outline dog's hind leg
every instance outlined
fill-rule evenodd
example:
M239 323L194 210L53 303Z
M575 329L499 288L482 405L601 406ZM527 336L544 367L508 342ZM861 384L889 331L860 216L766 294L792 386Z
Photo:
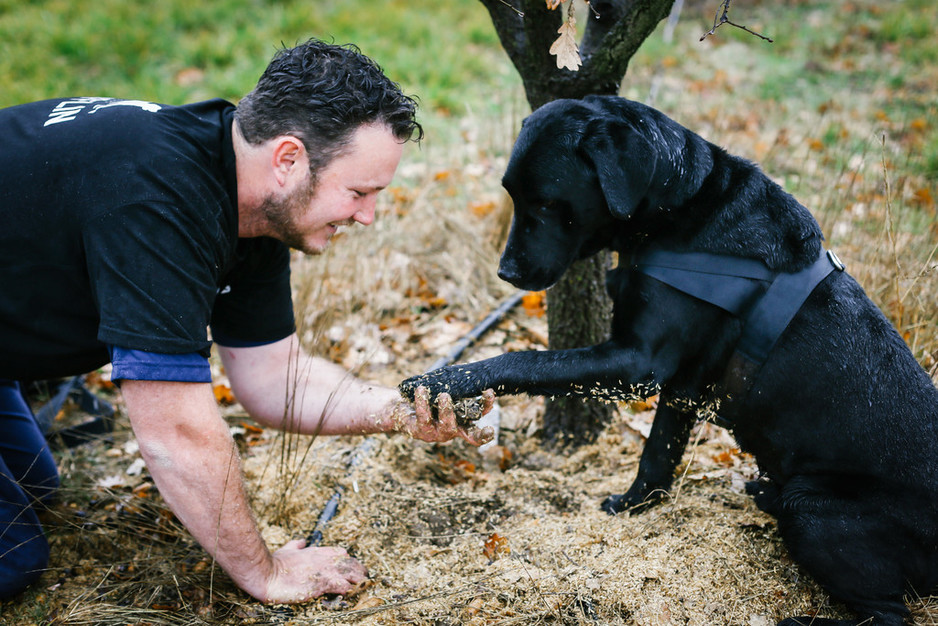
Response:
M675 469L680 461L688 442L690 431L696 420L696 413L676 409L667 403L667 394L662 392L651 430L640 460L636 477L626 494L611 495L603 501L601 508L608 513L615 514L628 510L635 512L646 509L661 499L670 488L673 481Z
M903 599L915 561L921 558L928 550L912 532L891 515L890 507L903 505L874 492L866 492L848 477L797 476L782 487L777 516L779 531L794 560L804 567L824 588L858 614L858 620L824 620L807 617L790 618L779 623L788 626L800 624L899 626L905 624L909 611Z

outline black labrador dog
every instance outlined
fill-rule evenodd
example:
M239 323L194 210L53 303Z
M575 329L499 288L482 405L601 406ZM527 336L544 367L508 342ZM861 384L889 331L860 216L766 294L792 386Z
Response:
M402 382L400 391L411 397L418 385L459 398L472 397L491 387L501 394L590 395L614 398L660 392L659 407L633 484L625 494L611 496L601 506L610 513L641 509L670 487L693 424L703 414L724 420L742 449L754 454L763 477L747 486L759 507L777 518L778 528L792 556L835 596L858 613L858 621L793 616L779 624L903 625L909 613L903 599L906 589L927 595L938 581L938 390L889 322L834 256L823 253L821 229L810 212L749 162L725 152L652 108L622 98L597 96L549 103L525 119L502 182L514 201L514 218L499 269L499 277L522 289L541 290L553 284L573 262L607 248L618 252L618 264L606 281L615 306L610 339L598 345L572 350L515 352L474 363L443 368Z

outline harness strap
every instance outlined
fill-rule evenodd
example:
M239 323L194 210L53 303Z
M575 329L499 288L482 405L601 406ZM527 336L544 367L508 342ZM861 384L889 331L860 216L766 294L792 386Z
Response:
M760 363L764 361L779 338L808 297L822 280L835 269L843 272L844 266L832 251L822 251L817 260L810 266L796 273L779 273L769 288L747 317L737 349L752 360Z
M717 389L737 400L749 391L759 370L780 337L815 287L833 270L844 271L844 266L832 251L822 252L813 264L796 273L773 272L763 262L752 259L705 253L680 253L655 249L634 259L634 267L641 272L689 295L715 305L744 320L743 331ZM734 412L725 406L721 416L727 418Z
M702 274L711 274L725 276L734 276L762 280L772 280L777 273L769 269L761 260L732 256L698 252L676 252L659 249L652 249L639 256L636 262L643 266L654 266L689 271Z
M777 275L759 260L705 253L681 253L662 250L653 250L636 259L635 266L639 271L693 297L711 303L740 318Z

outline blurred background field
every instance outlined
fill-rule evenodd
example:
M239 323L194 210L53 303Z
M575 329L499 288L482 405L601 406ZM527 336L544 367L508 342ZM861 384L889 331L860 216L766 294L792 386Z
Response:
M768 624L794 610L830 610L822 593L785 556L771 525L737 490L739 480L755 470L721 430L705 427L685 462L686 485L672 502L641 518L611 519L595 510L604 494L626 489L638 458L646 414L623 406L602 440L570 457L538 449L537 401L511 397L504 402L500 458L492 460L460 445L432 447L390 437L361 472L326 541L351 547L371 568L376 585L344 606L315 603L296 611L261 607L226 583L173 519L143 473L126 473L139 457L125 423L109 441L60 454L65 483L63 503L49 514L54 563L38 587L16 602L0 605L0 621L13 624L226 623L479 623ZM294 259L296 302L304 343L372 380L391 384L428 366L511 290L494 275L511 210L498 182L527 106L519 79L501 49L484 7L474 0L300 2L289 0L127 2L123 0L0 0L0 106L57 96L103 95L179 104L219 96L234 102L252 86L276 48L314 37L356 44L419 101L427 136L420 147L410 147L372 227L347 231L323 257ZM872 0L735 1L731 18L775 40L772 44L726 25L701 42L713 22L717 0L688 0L669 30L664 22L631 61L621 95L651 104L711 141L756 162L815 214L832 246L905 337L919 362L938 380L938 40L934 36L938 7L930 0L885 3ZM309 442L254 431L236 404L223 409L241 445L261 524L272 546L307 530L334 487L347 481L342 457L357 444L351 439ZM517 311L466 360L543 344L547 326L534 308ZM915 601L917 624L935 624L930 598Z

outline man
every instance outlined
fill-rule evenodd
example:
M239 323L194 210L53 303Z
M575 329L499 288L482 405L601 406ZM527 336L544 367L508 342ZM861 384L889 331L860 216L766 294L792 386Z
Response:
M296 338L290 294L288 246L313 254L323 251L339 227L373 222L376 195L392 181L406 141L422 138L413 102L357 49L312 41L277 53L253 91L236 106L218 100L177 107L132 100L85 98L37 102L0 111L0 417L0 597L11 597L39 577L49 554L35 511L57 486L56 466L14 381L46 379L89 371L112 362L112 378L120 383L127 414L155 484L178 518L242 589L264 602L301 602L325 593L344 593L368 576L363 567L340 548L307 547L299 540L270 553L260 536L245 497L236 449L214 402L208 360L210 331L238 399L258 422L310 434L404 432L428 442L460 437L479 446L491 433L457 428L451 402L443 401L434 417L425 394L411 407L392 389L369 385L328 362L303 353Z

